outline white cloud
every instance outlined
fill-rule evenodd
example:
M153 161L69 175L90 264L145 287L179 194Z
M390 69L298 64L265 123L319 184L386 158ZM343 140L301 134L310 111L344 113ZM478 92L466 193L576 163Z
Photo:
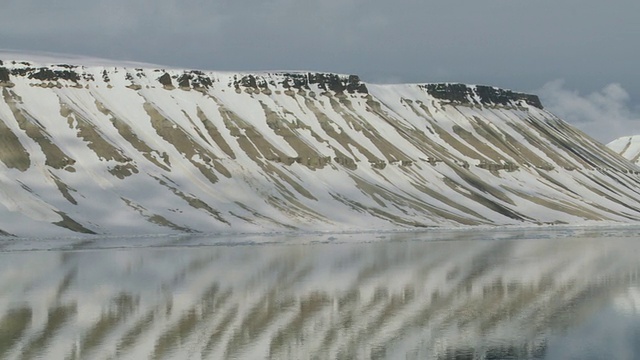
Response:
M567 89L563 80L555 80L545 84L541 89L537 91L546 109L575 126L601 142L606 143L620 137L640 134L640 111L631 106L629 93L618 83L609 84L600 90L584 95L575 90Z

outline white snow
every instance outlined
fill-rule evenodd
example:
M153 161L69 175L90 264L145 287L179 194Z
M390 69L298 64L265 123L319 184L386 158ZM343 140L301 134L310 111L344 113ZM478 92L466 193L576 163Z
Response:
M0 52L4 68L33 73L43 67L57 71L75 71L81 79L47 81L11 74L12 87L2 87L4 101L0 101L0 120L28 153L30 165L26 171L8 168L0 156L0 231L23 236L61 236L74 234L69 225L57 226L62 213L87 230L110 235L197 232L347 231L407 229L417 226L506 225L559 223L584 224L597 219L618 222L634 222L640 219L640 195L635 190L640 169L597 144L546 111L527 105L508 107L441 103L419 85L367 85L368 94L337 94L312 84L306 95L285 93L285 72L254 74L268 85L271 93L237 92L233 82L245 75L210 71L198 73L143 64L126 64L80 58L57 58L42 54L20 56L10 52ZM175 85L183 74L200 75L214 81L206 90L164 89L157 79L167 72ZM45 164L52 155L16 116L21 116L49 142L74 161L73 168L57 169ZM81 133L80 122L93 129L114 153L126 159L124 163L99 157ZM267 124L264 106L276 114L294 138L287 138ZM554 167L550 171L521 160L523 148ZM303 162L316 157L332 159L322 167L280 163L290 158ZM502 169L492 171L476 167L485 161L498 167L513 162L519 167L513 172ZM130 166L136 172L121 179L112 173L115 166ZM154 124L144 106L151 106L168 122ZM614 151L640 150L639 142L613 146ZM133 139L115 128L114 120L132 131ZM386 165L379 169L369 163L368 154ZM294 143L299 140L313 154L301 153ZM501 141L516 142L503 145L492 143L488 130ZM353 161L353 166L339 165L342 155ZM271 159L273 149L286 159ZM241 120L224 118L225 110ZM167 135L161 135L158 126L167 126ZM199 112L207 118L207 125L199 118ZM212 125L219 134L217 138L210 131ZM134 82L140 89L126 88ZM68 68L64 63L83 65ZM235 156L227 155L226 145ZM148 150L137 151L140 144ZM67 115L62 107L74 112ZM527 130L527 137L517 127Z

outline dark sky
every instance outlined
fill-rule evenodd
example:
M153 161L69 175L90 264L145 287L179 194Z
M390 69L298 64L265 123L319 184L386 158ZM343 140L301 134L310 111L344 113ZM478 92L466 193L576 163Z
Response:
M63 53L154 63L170 66L211 70L311 70L358 74L367 82L459 82L491 85L540 94L548 108L605 142L622 135L640 134L640 1L636 0L597 1L593 0L448 0L444 1L412 0L383 1L379 0L136 0L5 0L0 13L0 48ZM611 128L608 110L614 109L617 125ZM612 107L602 103L601 99L617 101ZM579 103L587 104L584 111Z

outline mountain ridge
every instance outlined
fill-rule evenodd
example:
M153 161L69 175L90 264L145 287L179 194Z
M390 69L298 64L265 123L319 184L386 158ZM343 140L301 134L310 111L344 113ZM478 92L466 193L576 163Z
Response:
M610 142L607 145L608 148L628 159L632 162L636 164L640 163L640 135L633 135L631 136L627 136L621 137Z
M640 219L640 195L637 190L639 168L545 110L537 96L486 86L449 83L380 85L363 82L358 76L315 72L283 72L239 73L154 68L47 64L3 59L0 65L0 135L3 139L0 151L0 232L17 235L49 235L81 233L124 234L183 232L389 229L438 226L579 223L594 221L631 222Z
M258 90L268 90L270 86L276 86L275 79L286 89L311 90L311 85L317 85L319 89L353 93L367 93L366 83L362 82L358 75L326 72L298 71L227 72L194 70L183 70L159 68L145 68L135 67L138 77L145 76L141 71L145 69L162 74L155 79L163 86L172 89L178 87L184 90L191 89L203 91L225 75L233 77L233 85L236 89L240 87ZM77 87L81 79L88 83L96 81L95 72L103 71L103 81L108 84L110 80L106 73L109 68L117 71L118 67L99 66L93 65L88 66L60 64L54 65L44 65L26 61L10 61L7 67L0 59L0 80L4 87L12 87L10 76L25 76L33 80L49 81L43 86L62 87L61 80L66 81L66 86ZM425 88L429 94L438 99L463 104L492 104L509 105L509 102L524 101L541 109L543 107L537 95L529 94L491 86L444 82L440 83L390 84L387 85L415 85ZM69 81L75 84L70 86Z

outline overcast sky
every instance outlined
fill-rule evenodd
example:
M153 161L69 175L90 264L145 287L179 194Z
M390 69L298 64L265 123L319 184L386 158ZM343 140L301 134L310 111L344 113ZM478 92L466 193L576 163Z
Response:
M625 135L640 134L640 0L440 0L317 0L4 0L0 14L0 48L65 53L153 63L171 66L212 70L311 70L358 74L367 82L458 82L492 85L539 94L547 107L603 142Z

